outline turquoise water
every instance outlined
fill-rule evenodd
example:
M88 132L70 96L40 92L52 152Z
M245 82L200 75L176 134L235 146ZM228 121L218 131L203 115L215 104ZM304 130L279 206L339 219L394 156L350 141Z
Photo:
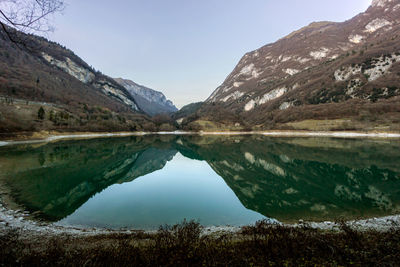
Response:
M95 195L73 213L60 221L61 224L74 225L84 225L119 228L123 227L156 228L162 224L174 224L185 219L194 219L205 225L242 225L249 224L265 217L260 214L245 208L223 179L216 174L205 162L188 159L178 153L163 169L143 176L127 183L112 185L100 193Z
M83 140L62 141L55 143L0 147L0 180L2 191L7 192L8 205L21 207L33 214L35 219L55 222L62 225L91 227L155 229L164 224L174 224L186 219L194 219L206 226L232 225L237 226L249 224L261 219L269 219L287 222L294 222L300 219L318 221L342 218L352 219L399 214L400 207L400 142L395 140L343 139L321 138L272 138L261 136L148 136Z

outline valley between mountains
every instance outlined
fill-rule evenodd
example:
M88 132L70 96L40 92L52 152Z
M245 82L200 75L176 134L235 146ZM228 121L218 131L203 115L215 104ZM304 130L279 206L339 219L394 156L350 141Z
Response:
M125 78L112 78L93 68L72 51L61 45L38 36L15 32L26 44L23 48L9 39L4 30L0 30L0 130L1 138L44 131L69 132L171 131L179 130L192 131L249 131L284 130L400 132L400 0L374 0L367 10L344 22L314 22L272 43L245 54L225 81L203 102L189 104L178 111L174 104L162 93Z

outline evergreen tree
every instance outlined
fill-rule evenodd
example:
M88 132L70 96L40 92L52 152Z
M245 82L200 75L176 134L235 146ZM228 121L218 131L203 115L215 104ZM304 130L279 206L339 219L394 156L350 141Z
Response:
M43 107L40 107L38 111L38 119L43 120L45 116L45 109L44 111Z

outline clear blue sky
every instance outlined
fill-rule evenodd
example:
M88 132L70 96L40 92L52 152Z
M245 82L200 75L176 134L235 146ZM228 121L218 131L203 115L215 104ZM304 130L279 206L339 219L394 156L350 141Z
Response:
M244 54L276 40L314 21L328 20L333 21L344 21L367 9L372 0L280 0L133 0L129 1L117 0L66 0L67 6L62 15L58 15L54 17L55 31L47 36L51 40L61 43L72 50L95 68L112 77L122 77L161 91L179 107L192 102L205 100L223 81Z

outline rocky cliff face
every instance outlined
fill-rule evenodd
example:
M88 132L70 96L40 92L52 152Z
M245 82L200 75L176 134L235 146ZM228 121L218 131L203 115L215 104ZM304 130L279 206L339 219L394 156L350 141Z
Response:
M62 70L77 79L81 82L88 85L95 87L106 95L112 97L125 104L135 111L140 111L140 110L136 103L134 98L121 87L110 78L104 75L96 75L91 69L81 65L77 63L72 60L67 56L60 60L42 51L42 55L45 60L52 65Z
M150 115L155 115L165 113L170 113L175 112L178 110L171 101L166 98L164 94L160 92L146 87L138 84L130 80L119 78L115 78L114 80L123 87L134 97L138 104L139 108L145 112Z
M245 118L258 116L269 112L286 110L292 108L331 103L343 103L347 101L357 99L369 104L381 99L395 99L400 93L399 57L400 53L399 43L400 27L400 0L374 0L368 10L347 21L341 23L329 22L315 22L277 41L245 54L233 71L205 102L212 106L218 106L243 115ZM261 123L268 121L265 117L260 120L254 118L254 122Z

